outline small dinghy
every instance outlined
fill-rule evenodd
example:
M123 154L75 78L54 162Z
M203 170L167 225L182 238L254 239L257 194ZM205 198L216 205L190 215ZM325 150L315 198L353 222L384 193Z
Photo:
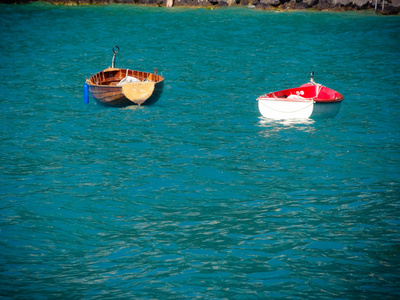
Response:
M132 105L150 105L155 103L161 96L164 84L164 77L158 75L156 70L152 73L119 68L115 68L115 61L116 55L120 48L116 46L112 48L114 55L112 61L112 66L100 72L95 74L86 80L84 87L84 99L87 104L89 99L88 90L93 98L103 105L117 107L122 107Z
M314 82L314 72L312 72L310 82L299 87L268 93L257 98L258 102L259 110L263 117L273 119L295 119L318 118L327 118L336 116L340 109L341 103L345 98L339 93L331 89Z

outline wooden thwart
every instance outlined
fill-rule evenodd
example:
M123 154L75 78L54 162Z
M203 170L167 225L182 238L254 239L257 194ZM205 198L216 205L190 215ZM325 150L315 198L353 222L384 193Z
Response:
M140 105L148 99L152 94L154 90L155 86L155 82L135 82L133 83L127 83L123 85L122 86L122 91L126 98L127 98L131 101L139 105Z

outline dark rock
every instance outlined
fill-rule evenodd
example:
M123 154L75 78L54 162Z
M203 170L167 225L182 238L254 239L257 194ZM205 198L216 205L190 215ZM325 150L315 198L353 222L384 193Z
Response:
M327 9L331 7L331 0L319 0L318 4L315 6L319 9Z
M50 3L57 5L64 5L69 6L78 5L78 2L75 0L76 1L66 0L51 0Z
M295 0L296 3L290 5L290 9L305 9L313 7L314 5L318 3L318 0ZM290 2L294 2L295 1L291 0Z
M29 3L37 1L35 0L31 0L33 1L27 0L0 0L0 3L5 4L25 4Z
M340 7L347 7L354 6L354 1L359 1L360 6L361 5L365 5L369 6L370 0L319 0L319 2L313 4L313 7L324 10L333 9L340 9Z
M352 1L356 8L360 9L367 8L369 6L370 0L352 0Z
M319 0L303 0L302 2L307 4L307 8L309 8L317 4Z
M310 7L312 7L305 1L303 1L299 0L301 1L296 1L296 4L294 9L306 9Z
M226 6L230 6L234 4L236 2L233 0L218 0L218 2L219 6L223 7Z
M296 8L296 0L290 0L289 2L283 3L282 8L283 9L292 10Z
M278 6L282 3L278 0L260 0L259 4L264 7L274 6Z
M193 7L191 6L201 7L205 7L210 6L210 2L206 0L174 0L174 6L186 6Z
M353 2L350 0L332 0L332 6L334 7L338 6L339 7L346 7L351 6Z
M140 2L137 0L114 0L114 3L121 4L137 4Z
M239 5L252 7L253 8L270 10L277 9L287 10L304 9L312 8L320 10L337 10L335 11L350 10L374 9L375 5L375 0L174 0L174 6L201 7L208 7L213 6L218 7ZM133 4L131 5L139 4L153 6L165 6L167 1L168 0L41 0L48 3L67 5L71 5L110 4L114 3ZM382 9L382 0L378 0L378 5L376 13L387 15L400 14L400 0L384 0L384 9ZM21 4L39 1L40 0L0 0L0 3L13 4Z
M390 1L385 1L383 10L382 7L382 0L380 3L378 0L378 6L377 13L384 15L395 15L400 14L400 0L394 0Z
M391 5L395 8L399 8L400 6L400 0L392 0L391 3Z
M152 6L165 6L166 1L162 0L118 0L120 1L124 1L121 3L130 4L140 4Z

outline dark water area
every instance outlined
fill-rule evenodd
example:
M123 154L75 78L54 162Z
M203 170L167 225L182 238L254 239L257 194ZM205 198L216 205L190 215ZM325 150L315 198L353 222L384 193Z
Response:
M239 8L208 10L204 9L160 8L123 5L68 7L36 3L29 5L0 5L0 68L3 79L0 83L1 134L0 177L0 298L5 299L116 299L397 299L400 295L399 249L400 243L400 88L400 17L383 17L370 12L350 12L340 13L303 11L276 13ZM151 107L107 108L90 99L89 105L83 102L83 85L87 77L111 65L113 45L119 45L116 67L148 71L157 68L166 79L163 96ZM274 121L262 118L258 110L256 98L265 93L307 83L311 71L315 71L315 81L343 93L345 100L337 117L320 120Z

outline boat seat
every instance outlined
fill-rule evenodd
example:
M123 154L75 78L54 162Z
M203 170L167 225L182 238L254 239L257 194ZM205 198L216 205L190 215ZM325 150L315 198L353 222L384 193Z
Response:
M142 81L134 77L130 76L126 76L126 77L122 79L118 84L117 82L117 86L120 86L125 84L128 83L140 82Z
M292 94L287 97L289 99L305 99L305 98L299 95L295 94Z

